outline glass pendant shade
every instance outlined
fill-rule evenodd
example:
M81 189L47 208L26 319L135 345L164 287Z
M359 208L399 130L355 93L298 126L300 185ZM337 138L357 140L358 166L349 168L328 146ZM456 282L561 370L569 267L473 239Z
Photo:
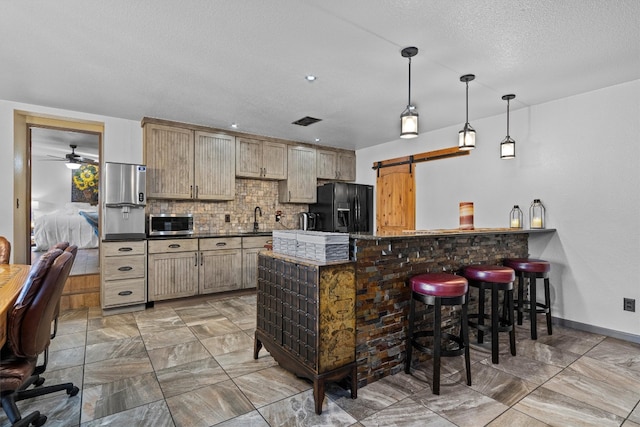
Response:
M469 125L468 114L468 92L469 82L475 80L475 75L471 74L467 74L460 77L460 81L466 83L466 119L465 124L463 128L459 133L459 150L470 150L475 148L475 130Z
M459 133L459 150L470 150L475 148L475 130L467 122L463 129Z
M401 114L401 133L400 137L406 139L410 138L414 138L418 136L418 114L413 106L408 106L406 110Z
M500 144L500 159L510 159L515 158L515 141L511 137L507 136Z
M80 163L72 162L67 162L69 163L65 163L66 167L72 170L80 169L81 165Z
M510 100L515 98L515 94L502 95L502 99L507 101L507 135L500 144L500 159L511 159L515 158L515 141L509 135L509 112Z

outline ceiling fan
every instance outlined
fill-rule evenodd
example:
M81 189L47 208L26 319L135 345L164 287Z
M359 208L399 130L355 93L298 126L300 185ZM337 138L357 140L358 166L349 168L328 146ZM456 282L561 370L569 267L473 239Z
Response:
M70 144L70 148L73 149L71 153L66 154L64 158L62 158L50 155L48 156L55 158L50 160L60 161L64 161L66 166L70 169L77 169L84 164L88 164L97 165L98 163L91 159L83 157L75 153L75 149L76 149L78 145Z

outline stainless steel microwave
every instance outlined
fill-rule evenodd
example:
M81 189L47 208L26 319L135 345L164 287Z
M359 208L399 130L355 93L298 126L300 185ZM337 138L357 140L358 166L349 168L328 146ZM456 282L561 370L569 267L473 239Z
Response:
M192 214L150 214L148 220L148 225L147 234L150 236L189 235L194 233L194 223Z

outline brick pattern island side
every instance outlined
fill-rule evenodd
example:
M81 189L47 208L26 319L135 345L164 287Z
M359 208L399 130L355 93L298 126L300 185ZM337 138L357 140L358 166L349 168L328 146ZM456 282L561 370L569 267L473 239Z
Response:
M448 230L406 233L392 236L380 236L352 234L350 238L351 259L355 261L356 283L356 354L358 387L402 371L405 358L405 337L408 325L407 321L411 294L407 281L411 276L428 272L450 272L457 273L466 265L484 263L501 264L503 259L509 257L526 257L528 253L528 239L530 233L556 231L552 229L540 230L477 229L473 230ZM446 330L457 323L458 310L443 311L443 324ZM477 311L477 295L472 293L468 312Z

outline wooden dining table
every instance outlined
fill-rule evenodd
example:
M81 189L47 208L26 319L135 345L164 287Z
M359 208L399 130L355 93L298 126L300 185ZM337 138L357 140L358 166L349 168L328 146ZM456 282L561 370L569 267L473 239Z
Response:
M21 291L25 283L31 269L31 265L17 264L0 264L0 348L5 344L7 336L7 315Z

